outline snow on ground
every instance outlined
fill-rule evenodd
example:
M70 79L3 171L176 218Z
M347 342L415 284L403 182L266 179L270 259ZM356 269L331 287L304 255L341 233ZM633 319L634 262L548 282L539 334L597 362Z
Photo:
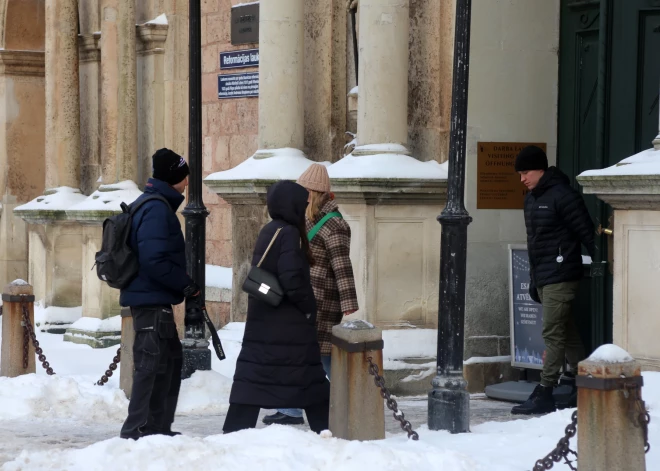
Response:
M34 312L34 318L36 326L42 326L45 324L70 324L76 321L82 317L82 307L66 308L50 306L44 309L39 303L35 303Z
M117 347L97 349L61 341L63 336L37 332L40 342L57 375L49 378L38 364L38 374L9 379L0 377L0 459L2 471L65 470L69 471L206 469L214 464L225 469L362 471L366 469L432 471L521 471L531 469L536 460L548 453L556 444L570 420L572 410L562 411L539 418L486 423L472 427L472 433L455 435L430 431L426 426L416 427L420 437L419 442L409 441L403 433L388 434L386 441L351 442L314 434L301 428L274 426L227 435L219 434L223 423L235 364L244 330L245 323L231 323L219 332L229 359L221 362L214 357L213 371L195 373L192 378L183 381L176 421L181 424L207 424L199 429L202 436L148 437L137 442L114 438L125 416L128 401L118 387L118 371L103 388L93 385L115 354ZM650 437L651 451L647 458L647 469L660 469L660 373L645 373L644 396L651 411ZM391 350L398 354L428 354L422 347ZM415 334L418 341L428 334L421 330Z

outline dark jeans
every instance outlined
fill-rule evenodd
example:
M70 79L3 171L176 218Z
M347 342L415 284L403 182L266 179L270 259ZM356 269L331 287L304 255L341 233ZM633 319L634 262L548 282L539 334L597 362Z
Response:
M145 307L131 308L135 333L133 351L135 368L132 391L128 409L128 416L121 430L121 436L125 438L136 438L145 434L169 432L174 419L181 382L182 356L182 347L178 336L171 306L151 306Z
M230 433L255 427L257 423L260 407L251 405L231 404L229 408L223 428L224 433ZM329 428L329 402L326 401L306 408L305 411L311 431L318 433Z

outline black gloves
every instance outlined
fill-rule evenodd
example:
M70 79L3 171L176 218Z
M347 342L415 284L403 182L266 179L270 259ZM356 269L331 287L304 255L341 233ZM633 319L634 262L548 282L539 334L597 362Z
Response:
M533 301L537 303L541 303L541 301L537 289L535 285L536 284L530 283L529 288L529 294Z
M184 320L185 325L200 324L204 321L203 315L200 303L200 287L194 283L192 283L185 288L183 293L186 298L186 310Z

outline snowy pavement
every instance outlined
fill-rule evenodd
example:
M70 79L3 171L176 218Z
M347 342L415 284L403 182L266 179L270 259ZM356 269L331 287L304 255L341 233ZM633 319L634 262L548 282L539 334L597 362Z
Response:
M175 437L148 437L137 442L117 438L128 402L118 387L117 373L104 388L93 385L115 354L116 348L96 349L62 341L62 336L38 332L39 339L57 375L48 378L38 364L38 373L17 378L0 378L0 470L12 471L49 470L133 470L160 471L204 468L286 470L326 470L331 471L380 469L521 471L531 469L535 461L549 452L556 444L570 420L571 411L563 411L540 418L514 419L509 413L511 405L490 400L478 395L471 400L471 433L455 435L430 431L426 426L426 397L400 398L399 405L420 435L419 442L409 441L388 412L386 416L387 440L373 442L350 442L312 433L305 427L263 426L260 422L258 429L227 435L221 434L236 356L240 348L241 328L234 326L222 331L223 342L229 359L221 363L214 358L213 371L196 373L192 378L184 381L175 426L185 436ZM645 377L644 397L651 409L652 420L649 431L651 451L647 458L648 469L660 469L660 373L647 373ZM555 469L568 469L560 464Z

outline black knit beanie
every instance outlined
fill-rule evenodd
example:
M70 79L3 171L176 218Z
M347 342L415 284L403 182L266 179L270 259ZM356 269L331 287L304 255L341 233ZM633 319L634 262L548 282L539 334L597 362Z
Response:
M548 161L546 153L540 148L536 146L527 146L521 150L516 158L515 165L515 171L517 172L535 170L548 170Z
M188 164L181 156L166 148L164 148L155 152L152 158L153 174L153 178L163 181L171 185L175 185L183 181L190 173Z

